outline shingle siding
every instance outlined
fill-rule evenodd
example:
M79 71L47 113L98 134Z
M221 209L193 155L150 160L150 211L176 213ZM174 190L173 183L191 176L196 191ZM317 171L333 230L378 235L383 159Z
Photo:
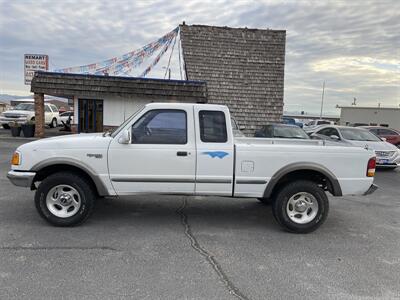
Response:
M285 55L285 42L286 32L282 30L267 30L220 27L197 25L180 25L182 48L186 73L188 80L201 80L207 82L208 103L227 104L240 126L248 134L253 134L254 130L268 122L280 121L283 113L284 71Z
M75 96L79 98L90 97L97 99L102 99L106 97L114 96L131 98L132 97L139 97L145 99L163 99L167 101L196 102L207 102L207 91L205 82L201 82L174 80L167 80L149 79L126 77L68 74L45 72L36 72L31 84L31 91L37 93L43 93L49 95L69 97Z

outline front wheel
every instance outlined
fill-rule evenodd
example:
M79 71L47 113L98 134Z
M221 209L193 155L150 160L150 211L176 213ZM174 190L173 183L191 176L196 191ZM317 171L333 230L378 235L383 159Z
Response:
M95 199L95 193L91 185L86 179L81 177L76 174L68 172L59 172L51 175L44 179L39 186L35 196L35 205L41 217L51 224L57 226L73 226L83 223L90 215L93 212Z
M274 215L278 223L283 226L286 230L296 233L308 233L313 231L323 224L327 217L329 209L329 204L328 199L323 189L319 187L315 182L300 180L299 181L291 182L287 184L279 191L273 204L273 209Z

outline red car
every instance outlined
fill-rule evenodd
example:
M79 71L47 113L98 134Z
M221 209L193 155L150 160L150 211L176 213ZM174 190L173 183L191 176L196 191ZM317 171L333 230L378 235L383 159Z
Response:
M382 138L385 138L387 142L393 144L399 148L400 148L400 131L384 127L374 126L365 126L364 128L368 129L369 131Z

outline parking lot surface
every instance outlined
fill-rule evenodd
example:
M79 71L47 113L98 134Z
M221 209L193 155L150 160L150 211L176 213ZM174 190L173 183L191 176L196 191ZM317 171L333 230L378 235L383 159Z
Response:
M305 235L290 234L282 230L274 220L269 206L261 205L257 199L236 199L212 197L144 196L122 199L100 199L92 217L82 226L71 228L57 228L49 225L39 217L34 207L32 190L14 187L6 178L12 152L24 140L1 139L0 144L0 299L86 298L175 299L346 299L400 299L400 171L378 171L375 182L381 188L373 194L365 197L330 198L330 212L326 223L316 232Z

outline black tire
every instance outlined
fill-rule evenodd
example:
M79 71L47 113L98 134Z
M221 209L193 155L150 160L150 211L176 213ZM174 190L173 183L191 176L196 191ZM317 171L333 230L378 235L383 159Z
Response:
M55 226L65 227L78 225L84 222L93 212L96 198L96 193L90 182L78 175L70 172L59 172L51 175L44 179L39 186L35 194L35 206L41 217L49 223ZM48 208L46 204L46 198L51 189L58 185L68 185L74 188L79 194L81 203L79 208L76 213L72 216L64 218L54 215Z
M50 128L56 128L57 126L57 119L55 118L54 117L49 125Z
M2 127L5 129L10 129L10 126L7 124L2 124Z
M257 198L262 204L267 205L271 205L272 203L272 199L270 198Z
M329 209L329 203L325 191L312 181L298 180L287 184L280 189L273 204L273 214L279 224L284 227L287 231L295 233L309 233L316 230L320 226L323 224L327 217ZM318 207L315 217L307 223L301 224L294 222L289 216L287 212L288 202L291 197L302 192L310 194L317 200Z

